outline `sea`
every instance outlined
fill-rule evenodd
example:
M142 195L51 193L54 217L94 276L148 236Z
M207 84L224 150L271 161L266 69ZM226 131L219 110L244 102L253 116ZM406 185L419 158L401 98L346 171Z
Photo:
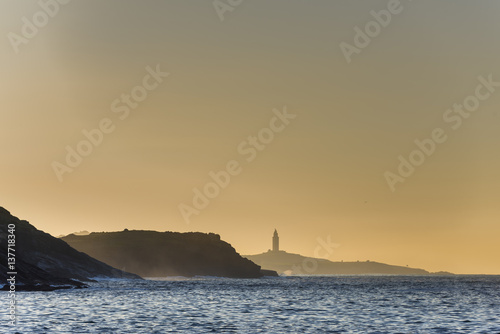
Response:
M2 313L3 323L0 327L1 333L134 333L365 333L475 333L500 334L500 276L288 276L281 277L254 279L235 279L208 277L131 280L125 279L103 280L89 284L89 289L58 290L51 292L17 292L16 325L8 325L7 311ZM8 302L7 292L0 292L1 310L7 310Z

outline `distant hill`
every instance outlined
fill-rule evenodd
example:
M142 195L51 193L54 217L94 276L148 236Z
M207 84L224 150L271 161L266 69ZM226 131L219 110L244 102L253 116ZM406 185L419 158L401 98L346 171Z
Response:
M390 275L427 275L432 274L425 270L385 264L371 261L363 262L334 262L324 259L319 259L307 257L297 254L288 253L284 251L275 252L269 251L265 253L254 255L247 255L246 257L264 268L275 270L280 274L301 275L299 274L312 275L375 275L379 274Z
M82 231L78 232L74 232L70 234L79 235L87 235L91 233L85 230ZM67 236L67 235L60 234L62 235L58 235L57 238L61 238Z
M114 278L139 278L141 277L114 268L72 248L65 242L37 229L28 222L13 216L4 208L0 206L0 255L2 259L0 263L0 279L6 283L8 269L7 264L7 243L9 232L8 224L14 224L15 246L15 253L16 284L33 285L64 285L80 286L84 284L74 280L85 281L91 281L93 277Z
M194 232L188 233L147 231L139 230L129 231L125 230L121 232L110 232L94 233L84 236L71 235L61 238L73 247L94 257L112 266L146 277L187 276L214 276L240 278L255 278L263 276L260 267L251 261L240 256L230 244L221 240L219 235L211 233L207 234Z

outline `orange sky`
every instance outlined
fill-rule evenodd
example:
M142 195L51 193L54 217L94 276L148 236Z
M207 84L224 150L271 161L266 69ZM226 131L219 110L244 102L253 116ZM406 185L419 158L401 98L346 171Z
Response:
M269 250L274 227L280 232L282 249L312 256L320 238L329 238L340 245L330 256L329 260L369 260L458 273L500 274L498 237L500 212L496 202L499 192L500 88L494 85L500 81L500 47L498 40L500 5L497 1L401 1L398 13L363 47L346 59L340 43L356 46L356 27L364 28L389 6L390 1L247 1L219 16L211 2L173 1L88 0L60 5L47 22L16 46L11 42L28 31L23 20L43 19L38 1L5 1L0 4L1 53L0 109L0 205L54 236L82 230L99 231L134 229L217 232L243 255ZM391 192L385 172L398 173L399 155L407 160L418 147L414 141L431 139L434 129L441 129L446 141L435 144L432 154L412 157L424 161ZM233 174L226 185L214 189L210 174L225 170L231 161ZM215 194L201 210L193 205L194 190L206 187ZM67 148L89 153L71 168L66 161ZM178 206L182 204L194 208L187 224ZM84 130L94 134L96 145L86 146ZM453 109L456 104L467 104L473 111ZM296 118L283 119L284 109ZM93 130L100 127L102 137Z

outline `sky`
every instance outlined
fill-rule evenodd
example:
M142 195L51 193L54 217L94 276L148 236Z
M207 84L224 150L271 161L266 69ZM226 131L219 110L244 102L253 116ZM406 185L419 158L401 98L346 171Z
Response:
M119 231L126 228L165 231L197 231L218 233L241 254L258 254L271 248L272 231L279 230L281 250L311 256L322 240L330 240L338 246L324 257L334 261L371 261L465 274L500 274L499 254L500 210L498 205L500 154L500 44L498 40L500 5L499 1L328 1L312 0L240 1L142 1L120 0L27 1L1 0L0 5L0 122L0 205L53 236L80 231Z

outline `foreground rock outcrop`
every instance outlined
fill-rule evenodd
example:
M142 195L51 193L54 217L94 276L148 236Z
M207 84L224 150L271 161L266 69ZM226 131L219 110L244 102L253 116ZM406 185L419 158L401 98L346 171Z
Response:
M106 278L129 278L140 279L139 276L116 269L110 266L74 249L65 242L37 229L28 222L13 216L4 208L0 207L0 256L2 260L0 264L0 278L4 285L8 277L7 273L12 271L7 266L7 257L8 251L7 247L9 235L15 235L15 245L13 253L15 257L16 285L20 284L16 290L38 290L50 290L53 285L80 287L84 286L83 282L99 277ZM14 224L13 234L9 232L9 224Z
M213 276L239 278L255 278L270 274L267 272L261 272L260 267L251 261L240 256L230 244L221 240L219 235L211 233L207 234L194 232L189 233L163 232L136 230L132 231L125 230L121 232L109 232L95 233L85 236L68 235L62 239L74 248L86 253L114 267L134 273L144 277L191 276Z

